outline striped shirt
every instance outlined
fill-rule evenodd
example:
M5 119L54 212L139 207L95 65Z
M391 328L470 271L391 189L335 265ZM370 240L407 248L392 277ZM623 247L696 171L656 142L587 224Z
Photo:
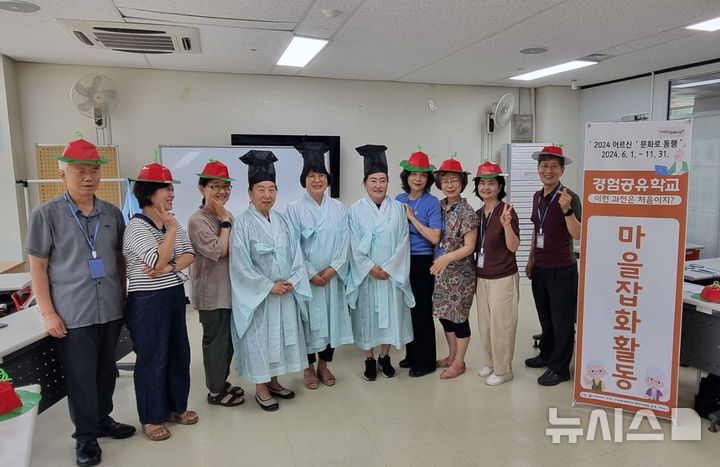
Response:
M126 259L128 284L128 292L158 290L180 285L184 282L176 273L170 272L151 279L148 274L141 271L148 265L155 267L158 257L158 247L165 237L165 229L159 230L155 225L140 217L133 217L126 226L123 242L123 253ZM172 260L176 259L183 254L189 253L194 255L194 251L190 243L186 231L178 224L175 244L173 250Z

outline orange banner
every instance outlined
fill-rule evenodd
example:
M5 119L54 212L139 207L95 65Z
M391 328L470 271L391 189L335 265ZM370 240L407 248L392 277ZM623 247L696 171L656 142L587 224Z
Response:
M634 411L650 408L657 416L669 418L677 404L678 366L682 309L682 292L691 127L688 120L666 122L590 123L586 130L584 188L574 401Z

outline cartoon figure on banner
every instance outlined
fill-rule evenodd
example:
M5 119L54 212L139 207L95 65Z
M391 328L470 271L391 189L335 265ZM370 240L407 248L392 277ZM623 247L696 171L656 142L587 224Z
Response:
M646 377L646 383L649 387L645 393L646 397L651 400L660 401L663 397L664 384L665 378L663 371L657 368L653 367L647 370Z
M675 162L671 166L659 165L655 165L655 173L659 175L663 175L667 176L672 175L681 175L689 172L689 166L688 162L684 160L685 156L684 152L681 148L675 151L674 156Z
M583 376L583 383L586 387L589 386L591 390L600 391L606 391L606 386L603 379L607 374L604 365L602 361L590 361L586 366L586 372Z
M684 150L678 149L674 154L675 161L669 169L669 173L673 175L680 175L689 172L688 162L684 160Z

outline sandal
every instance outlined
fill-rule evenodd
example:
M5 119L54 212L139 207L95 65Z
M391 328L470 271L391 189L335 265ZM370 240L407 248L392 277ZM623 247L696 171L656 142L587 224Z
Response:
M170 431L162 424L144 424L142 427L144 434L152 441L160 441L168 439L171 435Z
M232 407L240 405L244 403L244 398L229 391L223 391L214 396L208 393L207 398L208 403L212 405L217 405L227 407Z
M176 412L171 412L168 421L176 423L183 425L191 425L197 423L199 419L197 413L191 410L186 410L180 413Z
M279 405L276 399L272 397L264 400L260 398L260 397L257 393L255 396L256 401L264 411L275 411L279 409Z
M284 399L291 399L295 397L295 394L293 390L283 387L279 389L272 388L271 386L266 383L266 386L269 392L272 396L277 397Z
M224 390L233 395L236 396L240 397L244 395L244 391L242 387L238 386L232 386L230 382L226 382L224 388Z
M452 363L441 373L440 378L443 379L452 379L462 374L466 371L466 365L459 366L454 363Z
M320 379L325 386L332 386L337 382L332 372L326 367L318 368L318 375Z
M314 370L310 366L304 370L304 374L303 381L305 387L312 390L317 389L319 385L318 377Z
M440 368L446 368L450 366L452 364L453 360L448 356L444 358L436 361L436 366Z

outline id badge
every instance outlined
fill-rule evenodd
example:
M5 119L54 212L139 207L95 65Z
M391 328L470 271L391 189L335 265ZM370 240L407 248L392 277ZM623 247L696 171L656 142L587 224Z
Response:
M536 234L536 248L540 249L544 249L544 233L540 233Z
M484 253L478 253L477 258L476 267L480 269L484 268Z
M88 260L89 264L90 274L93 279L106 277L105 276L104 263L102 258L91 258Z

